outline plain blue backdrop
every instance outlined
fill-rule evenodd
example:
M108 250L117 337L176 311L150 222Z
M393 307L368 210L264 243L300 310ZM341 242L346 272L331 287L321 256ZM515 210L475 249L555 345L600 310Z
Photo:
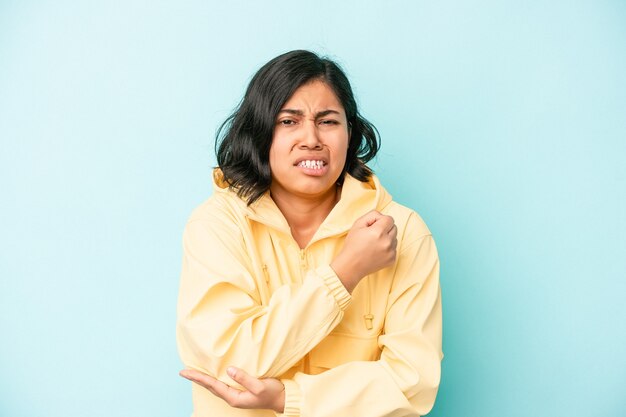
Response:
M622 1L318 1L314 2L242 1L0 1L0 415L37 417L188 416L191 410L189 383L176 375L181 366L175 347L175 312L183 226L192 209L209 196L214 131L240 99L252 73L273 56L292 49L307 48L339 60L350 77L363 112L380 130L384 146L373 168L396 199L418 211L430 227L439 246L444 307L444 344L443 379L432 417L615 416L626 414L626 243L626 3Z

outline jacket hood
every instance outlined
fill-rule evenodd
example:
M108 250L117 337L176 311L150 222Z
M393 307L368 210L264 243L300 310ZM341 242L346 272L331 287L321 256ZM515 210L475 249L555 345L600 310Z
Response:
M311 242L327 237L347 233L357 218L372 210L382 211L392 200L391 196L382 186L376 176L372 175L367 182L362 182L346 173L339 202L334 207L314 235ZM267 226L290 234L290 228L285 218L271 197L269 190L248 207L246 201L240 198L224 179L221 169L215 168L213 172L214 189L215 193L230 200L231 206L252 220L263 224Z

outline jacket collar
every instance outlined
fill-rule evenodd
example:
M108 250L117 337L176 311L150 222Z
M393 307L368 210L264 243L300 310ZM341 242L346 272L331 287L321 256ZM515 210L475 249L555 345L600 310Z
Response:
M362 182L346 173L342 189L340 200L331 211L314 235L309 244L327 237L340 235L348 232L357 218L372 210L382 211L393 199L381 185L377 177L372 175L367 182ZM234 202L243 215L254 221L287 234L291 234L289 226L285 218L276 205L268 191L252 204L248 206L224 180L220 169L216 168L213 174L215 192L223 193Z

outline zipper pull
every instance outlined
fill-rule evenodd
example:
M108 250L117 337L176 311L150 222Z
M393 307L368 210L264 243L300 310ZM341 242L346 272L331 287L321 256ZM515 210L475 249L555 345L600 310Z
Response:
M364 317L366 328L369 330L373 329L373 323L374 315L370 313L371 314L365 314Z
M307 266L306 261L306 254L304 249L300 249L300 265L302 269L306 269Z
M269 283L269 278L268 269L266 264L263 264L262 268L264 273L264 276L266 283Z

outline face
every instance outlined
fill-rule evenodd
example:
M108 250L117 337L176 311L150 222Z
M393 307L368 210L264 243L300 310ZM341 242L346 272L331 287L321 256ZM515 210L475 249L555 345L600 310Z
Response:
M299 87L283 106L276 119L269 159L272 176L271 192L273 196L285 198L292 196L321 199L335 194L336 183L345 165L349 139L349 132L344 108L332 90L325 82L315 80Z

